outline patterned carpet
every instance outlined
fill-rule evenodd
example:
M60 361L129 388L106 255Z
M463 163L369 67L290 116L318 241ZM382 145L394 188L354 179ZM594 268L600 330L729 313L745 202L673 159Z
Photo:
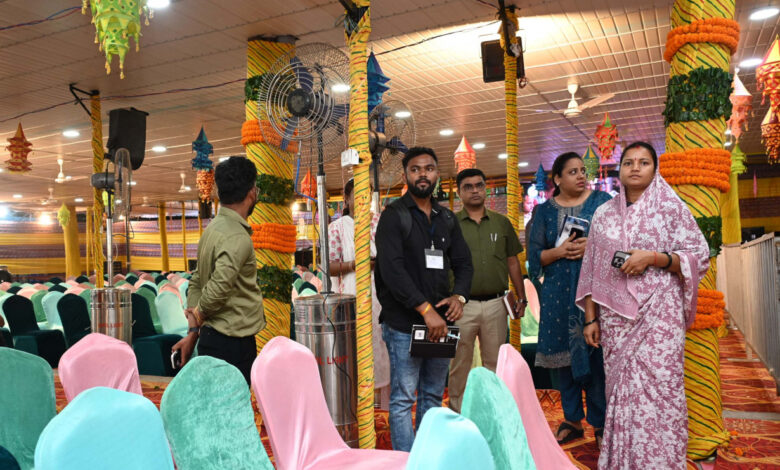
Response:
M729 417L725 419L726 427L733 435L729 446L720 449L714 462L688 462L688 469L727 470L757 470L780 469L780 398L776 394L774 381L764 366L754 356L748 357L744 340L740 332L736 330L729 330L729 335L721 340L721 370L724 411L727 416L739 416L739 412L752 412L775 413L770 420L746 419L739 417ZM579 469L597 469L598 450L593 435L593 429L586 425L585 437L567 444L564 449ZM550 426L553 431L563 419L558 391L538 389L537 394ZM387 412L376 410L377 448L391 449ZM158 406L167 383L142 381L144 395ZM268 454L272 457L272 450L260 416L256 411L256 422ZM57 407L60 411L67 404L60 382L55 380Z

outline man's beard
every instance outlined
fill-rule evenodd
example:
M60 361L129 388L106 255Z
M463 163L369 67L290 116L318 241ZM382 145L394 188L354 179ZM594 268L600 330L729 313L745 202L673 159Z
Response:
M409 185L408 189L415 197L420 198L427 198L431 196L435 188L435 182L432 182L426 179L425 181L429 183L425 189L417 188L416 184L422 180L417 180L414 185Z

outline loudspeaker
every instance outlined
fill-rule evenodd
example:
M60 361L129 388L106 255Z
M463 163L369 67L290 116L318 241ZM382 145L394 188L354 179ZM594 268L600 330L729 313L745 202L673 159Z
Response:
M107 143L108 152L107 157L109 160L114 161L115 153L117 149L124 148L130 152L130 163L133 170L139 169L145 157L146 133L146 118L149 113L132 108L123 108L109 111L109 137Z
M483 69L483 81L487 83L499 81L503 81L505 77L504 60L504 51L501 47L499 40L486 41L481 43L481 53ZM522 40L518 37L518 43L521 52L517 58L517 79L525 77L523 56L522 49Z

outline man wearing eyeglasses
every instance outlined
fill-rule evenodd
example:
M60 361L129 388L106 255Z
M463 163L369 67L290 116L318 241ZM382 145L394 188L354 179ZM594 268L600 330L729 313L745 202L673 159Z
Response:
M517 298L518 316L522 314L527 303L524 290L521 270L517 255L522 249L516 233L510 221L505 216L486 209L486 177L480 169L464 169L457 176L457 189L464 208L456 214L465 239L470 249L474 268L469 301L463 308L463 315L456 323L460 329L460 336L455 357L450 366L449 384L450 408L459 413L467 377L472 364L475 339L479 337L482 364L487 368L495 372L499 347L506 341L507 329L507 312L502 300L508 288L508 277L512 280Z

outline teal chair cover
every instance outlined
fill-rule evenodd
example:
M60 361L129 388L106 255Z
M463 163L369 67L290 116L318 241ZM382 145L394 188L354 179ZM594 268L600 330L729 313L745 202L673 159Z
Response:
M125 280L126 282L134 285L138 280L138 278L136 275L132 274L128 274L125 278Z
M57 309L59 313L68 347L72 346L84 337L91 333L91 319L85 300L76 294L65 294L57 303Z
M36 320L39 324L48 322L43 309L42 302L43 297L49 292L41 290L33 294L30 298L31 302L32 300Z
M162 279L157 285L158 289L158 291L161 291L161 288L165 285L170 283L170 281L166 279Z
M486 440L491 450L496 468L504 470L535 470L536 466L530 450L520 414L511 392L496 374L483 367L479 367L471 370L468 376L462 406L462 415L475 423Z
M21 470L19 463L9 451L3 447L0 447L0 469L7 470Z
M167 376L173 376L174 372L170 360L172 346L183 337L179 335L157 334L154 328L146 299L137 293L131 294L133 326L132 330L133 348L137 359L139 374L144 375Z
M147 288L151 289L157 295L158 291L157 285L152 282L147 280L143 280L140 284L136 286L136 289L140 289L144 286L148 286Z
M156 296L150 289L145 288L139 289L135 292L146 299L149 307L150 313L155 330L158 335L163 333L162 325L160 321L157 309L155 300Z
M58 302L65 294L59 292L54 291L46 293L42 300L42 305L49 329L56 329L63 331L62 321L61 321L57 307Z
M105 387L94 387L81 393L56 417L44 429L35 448L35 470L73 470L96 469L129 470L133 469L158 470L173 470L173 463L159 412L153 403L146 398L137 394Z
M114 283L114 287L118 287L122 285L128 284L128 282L124 280L119 280L118 282Z
M76 281L77 282L81 284L82 283L87 283L89 282L89 278L88 277L84 275L80 275L75 279Z
M189 285L189 280L186 280L179 285L178 289L180 294L181 302L186 305L187 293Z
M243 376L238 369L222 360L207 356L200 356L191 360L170 383L163 395L160 408L167 435L178 467L184 469L215 470L243 468L261 470L274 470L263 446L255 422L249 388Z
M2 308L14 341L15 348L41 357L47 361L52 368L58 367L59 361L66 348L65 339L62 332L58 330L52 330L40 329L36 321L32 303L29 299L18 295L14 295L4 301Z
M53 374L52 369L46 361L32 354L8 348L0 348L0 444L14 456L23 470L28 470L33 468L35 446L43 429L56 414L56 406Z
M474 423L449 409L440 407L428 410L425 415L415 438L405 470L491 470L495 468L490 447Z
M57 284L50 287L49 289L50 293L52 291L56 291L64 293L65 292L68 290L68 287L65 287L61 285Z
M91 289L86 289L79 294L78 294L80 297L84 299L87 305L87 308L90 313L90 317L91 315L91 305L92 301L91 296Z
M164 334L177 334L183 336L187 335L188 323L183 307L179 298L175 293L166 291L159 293L155 300L158 314Z

